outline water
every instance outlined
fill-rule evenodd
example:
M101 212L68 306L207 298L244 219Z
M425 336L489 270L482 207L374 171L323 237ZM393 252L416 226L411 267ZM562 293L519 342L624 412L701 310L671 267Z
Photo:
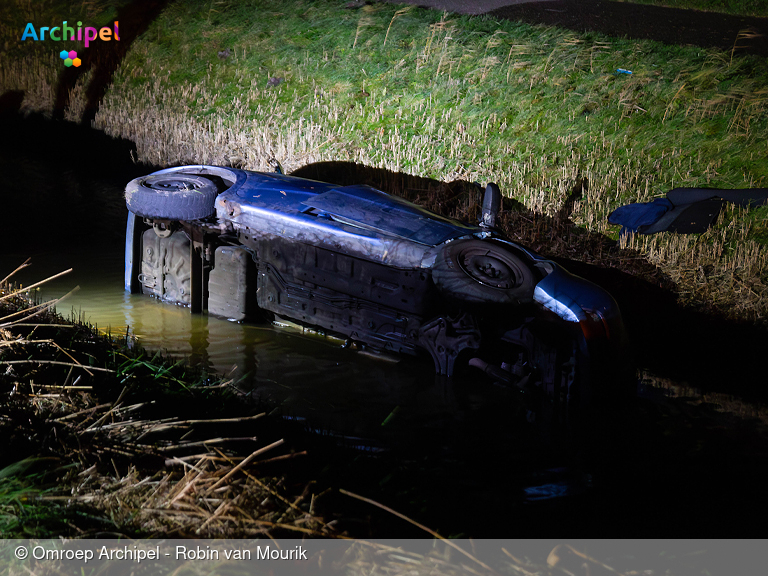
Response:
M548 436L525 420L525 412L514 390L498 387L473 372L463 372L451 381L435 376L431 358L380 359L342 346L342 340L304 332L300 327L265 324L239 324L123 291L123 248L108 242L106 247L98 246L4 252L0 258L0 271L10 271L31 255L32 265L16 275L25 286L70 267L74 271L41 287L37 294L44 299L57 299L78 288L57 306L59 311L96 325L100 330L137 336L146 348L163 350L232 381L242 393L251 395L289 420L301 422L307 431L334 439L334 443L351 449L349 462L335 461L337 480L350 487L349 475L356 476L362 490L387 481L382 493L411 491L434 508L428 514L435 518L448 510L441 504L448 499L470 516L462 522L467 527L479 519L470 511L477 502L493 507L499 492L508 493L508 504L549 502L584 493L587 483L582 475L562 465L566 460ZM378 462L359 461L355 455L376 455Z
M126 293L123 288L123 252L110 245L107 251L79 246L74 249L63 249L40 252L30 251L4 253L0 259L0 270L9 271L30 256L32 264L14 277L25 286L71 267L73 271L40 287L37 294L46 301L63 297L74 289L56 308L64 315L81 319L115 335L131 333L150 349L160 349L233 381L237 387L260 397L269 405L283 407L286 413L313 420L316 426L325 426L351 434L373 433L396 407L398 419L405 419L410 410L416 411L427 421L437 414L461 411L450 386L436 384L430 360L407 360L408 368L404 370L397 362L379 359L342 347L343 340L314 334L294 325L236 323L203 314L193 314L186 308L161 302L143 295Z

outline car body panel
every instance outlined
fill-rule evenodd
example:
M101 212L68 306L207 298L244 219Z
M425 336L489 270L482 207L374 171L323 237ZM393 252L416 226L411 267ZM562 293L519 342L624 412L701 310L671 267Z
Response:
M467 350L493 356L498 343L524 352L528 374L548 381L544 387L553 395L562 387L573 399L585 393L571 394L565 366L572 366L577 356L588 357L590 366L600 365L590 350L612 349L601 344L609 341L624 342L621 315L612 297L594 284L568 273L555 263L510 240L491 227L464 223L432 213L422 207L367 186L343 186L278 174L270 174L213 166L198 165L169 168L149 176L182 173L201 175L221 180L222 190L214 199L215 216L204 221L180 223L190 238L191 261L202 258L202 282L217 310L247 310L254 300L259 309L330 331L377 349L412 354L428 351L439 373L451 375L455 360ZM528 269L522 289L528 294L495 300L494 265L510 257ZM144 262L136 250L136 237L142 226L130 219L126 239L126 289L136 292L137 261ZM235 268L213 274L209 285L205 274L216 268L216 253L221 260L222 246L236 246L241 252ZM461 250L445 250L455 242L480 246L479 268L468 268ZM442 264L442 277L469 285L469 292L448 293L448 284L432 282L432 270ZM497 364L508 365L517 356L504 352ZM230 287L218 285L236 282L224 278L255 278ZM470 297L477 284L482 284L479 298ZM227 306L228 298L237 299L238 306ZM501 369L491 368L488 372L498 376ZM507 255L494 261L493 252ZM519 375L508 379L520 384ZM472 365L491 365L483 360ZM551 364L539 368L535 362Z
M446 241L478 232L479 228L440 218L418 206L399 198L388 195L369 186L345 186L327 191L305 200L303 204L342 219L341 221L372 231L429 246L436 246Z

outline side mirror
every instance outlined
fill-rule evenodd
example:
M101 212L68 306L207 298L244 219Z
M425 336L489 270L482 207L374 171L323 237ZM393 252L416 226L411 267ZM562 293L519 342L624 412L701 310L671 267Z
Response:
M498 185L494 183L488 183L485 190L482 206L482 211L480 221L480 226L486 228L492 228L496 226L496 222L501 206L501 194Z

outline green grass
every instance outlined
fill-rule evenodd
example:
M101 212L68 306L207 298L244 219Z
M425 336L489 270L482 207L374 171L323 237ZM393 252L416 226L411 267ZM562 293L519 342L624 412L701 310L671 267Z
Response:
M605 220L612 209L627 202L646 201L678 186L738 188L768 186L768 72L764 59L697 47L680 47L496 20L449 15L410 6L375 4L348 11L332 0L260 1L200 0L172 3L132 47L102 105L95 124L110 134L135 140L141 160L161 165L202 162L268 170L267 159L274 155L288 171L316 161L349 161L440 180L497 181L505 192L539 214L553 217L578 178L587 177L590 189L571 216L576 225L617 239L618 230ZM733 224L724 222L712 254L745 250L757 258L748 270L761 295L768 284L765 249L767 221L744 214ZM683 279L669 263L690 268L704 264L685 260L695 239L663 235L630 243L677 280ZM29 109L46 109L48 93L21 71L0 74L0 86L30 86ZM77 88L69 116L76 117L86 78ZM730 274L736 264L714 259ZM225 60L216 55L227 47L233 51ZM272 77L285 79L278 86L267 85Z
M181 113L200 121L220 120L220 126L239 128L252 122L284 133L303 122L346 138L345 149L381 163L388 155L376 149L391 146L394 134L428 146L432 159L409 150L397 167L407 170L424 166L421 175L442 178L449 168L490 176L515 162L533 161L530 184L540 184L557 175L566 158L573 158L582 170L607 161L638 165L637 183L648 180L659 189L692 182L718 186L759 185L768 175L764 161L766 86L765 63L759 59L730 59L727 54L693 48L667 47L649 42L633 42L485 19L451 18L445 20L436 12L411 10L394 18L395 6L374 6L362 11L338 11L328 2L269 3L190 2L172 6L154 24L117 79L113 99L142 99L160 113ZM328 137L316 144L332 154L339 138ZM226 47L234 48L234 56L222 62L215 54ZM266 86L271 75L288 81L274 90ZM633 69L632 76L615 74L617 68ZM102 122L109 124L109 101Z
M71 531L73 523L97 525L102 528L114 528L106 520L97 518L83 510L61 505L46 498L60 489L54 480L57 475L60 477L65 469L72 466L64 466L56 458L30 457L0 470L0 534L5 538L52 538ZM49 470L44 473L39 470L48 466Z

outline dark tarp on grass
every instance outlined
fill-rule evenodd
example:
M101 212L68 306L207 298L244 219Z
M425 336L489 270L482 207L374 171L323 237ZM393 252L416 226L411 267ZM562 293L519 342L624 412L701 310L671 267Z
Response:
M667 193L666 198L660 198L648 203L635 203L619 207L609 215L608 222L622 226L621 235L631 232L642 234L651 234L663 231L682 233L700 233L706 231L716 219L726 201L745 207L753 207L768 203L768 188L728 190L724 189L676 188Z

